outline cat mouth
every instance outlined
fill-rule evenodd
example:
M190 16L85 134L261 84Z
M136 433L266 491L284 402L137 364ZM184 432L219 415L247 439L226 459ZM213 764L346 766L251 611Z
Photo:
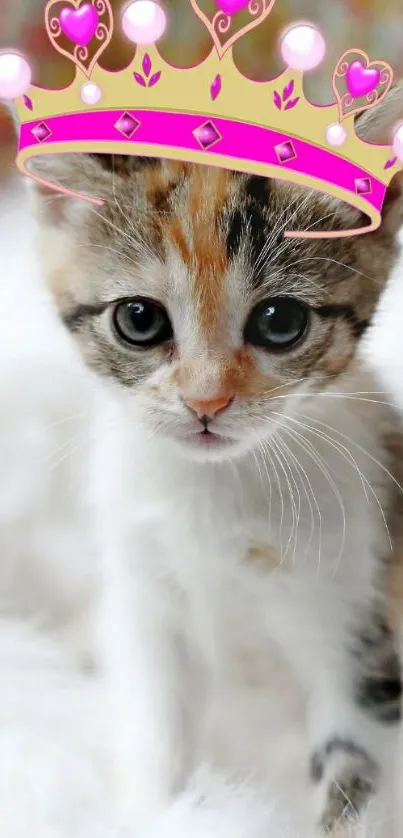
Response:
M213 432L207 429L204 430L194 435L188 440L199 447L211 448L209 447L225 447L234 443L236 441L232 439Z
M187 454L197 459L218 461L226 458L233 457L240 444L238 439L208 430L201 430L186 433L176 437L176 441Z

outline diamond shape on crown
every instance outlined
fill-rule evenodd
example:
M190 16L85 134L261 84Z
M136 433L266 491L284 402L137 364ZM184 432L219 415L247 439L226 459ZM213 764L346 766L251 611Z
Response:
M52 134L52 132L44 122L41 123L34 127L31 131L36 140L40 143L42 143L49 138Z
M355 181L355 190L357 194L361 195L370 194L372 191L372 184L370 178L357 178Z
M280 163L288 162L295 159L297 156L293 143L290 140L275 146L274 150Z
M203 150L207 150L211 148L223 139L222 136L211 120L208 120L193 131L193 135Z
M140 121L127 112L124 112L114 125L115 129L128 139L131 139L135 132L137 131L141 124Z

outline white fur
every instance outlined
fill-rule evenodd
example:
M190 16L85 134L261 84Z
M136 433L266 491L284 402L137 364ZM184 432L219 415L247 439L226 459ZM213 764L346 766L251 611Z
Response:
M324 399L313 411L313 422L320 414L350 440L343 458L333 442L312 436L332 484L296 441L289 440L290 448L309 477L310 488L294 490L299 537L286 548L293 522L288 492L289 472L277 462L277 476L281 489L272 484L272 508L270 517L270 487L264 463L247 456L238 463L196 463L181 458L169 443L133 430L138 426L118 403L108 403L95 450L100 459L94 480L100 517L97 528L104 571L102 625L104 636L99 651L112 692L112 741L123 746L116 756L119 786L135 805L155 807L188 776L199 750L207 759L205 726L228 705L228 693L253 683L253 694L267 695L272 688L274 668L283 660L291 670L301 702L307 699L310 750L334 735L352 737L374 754L387 764L393 739L362 716L347 699L352 667L348 652L352 628L358 626L363 607L375 599L374 574L380 556L390 549L380 507L384 502L385 475L375 462L382 456L377 442L376 420L335 395L330 413ZM239 762L237 751L221 730L229 760L223 768L250 772L263 782L267 768L253 753L249 762ZM251 545L275 546L282 568L257 567L245 558ZM351 380L351 392L377 390L371 378ZM320 513L315 509L313 495L318 498ZM369 483L362 486L362 472ZM196 683L195 695L188 689Z
M150 443L103 401L99 422L108 422L108 448L93 466L100 469L96 495L83 501L87 419L99 399L52 313L35 274L27 217L13 252L5 249L21 216L9 198L8 219L2 218L2 266L0 384L2 392L0 452L0 597L8 613L0 625L0 830L8 838L90 838L132 838L124 822L124 807L114 810L112 781L118 779L119 803L154 805L173 780L188 781L201 763L208 762L220 773L196 774L195 784L141 828L141 838L285 838L310 834L310 813L307 808L306 757L302 694L307 658L317 660L320 681L322 654L339 666L339 651L317 626L344 627L344 605L329 594L335 563L339 562L340 509L319 471L309 465L316 492L329 497L330 515L322 524L321 567L317 541L309 564L302 555L310 534L309 503L301 488L308 524L299 537L293 570L293 546L285 558L286 577L269 580L256 567L241 564L250 542L268 540L267 507L262 506L264 475L252 461L235 466L197 464L198 482L193 481L195 467L163 446ZM334 479L343 481L343 500L352 520L338 573L349 593L349 609L365 586L370 594L370 562L361 566L350 559L367 544L370 558L375 540L384 543L375 500L366 501L357 473L322 440ZM99 626L92 593L97 590L99 550L94 550L88 526L87 502L103 509L98 528L108 595L102 602L110 619L101 619L102 634L92 634ZM336 398L330 421L377 457L375 438ZM332 716L315 703L313 738L326 730ZM111 689L87 667L100 649ZM187 656L178 658L168 638L178 632L187 638ZM371 480L377 469L357 448L355 454ZM342 723L357 726L343 703L336 708ZM116 742L122 775L112 772ZM286 821L273 811L273 799L287 815ZM133 635L132 612L142 616ZM61 458L76 444L78 449L64 463ZM229 776L235 785L228 787L219 776ZM126 767L139 783L127 782ZM277 466L287 495L287 478ZM322 685L325 693L334 685L331 679ZM272 522L280 519L273 506Z

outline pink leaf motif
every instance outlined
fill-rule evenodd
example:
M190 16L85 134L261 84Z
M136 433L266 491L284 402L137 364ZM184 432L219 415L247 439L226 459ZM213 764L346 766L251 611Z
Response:
M142 65L143 71L146 77L148 78L151 72L152 66L152 62L150 57L148 53L146 53L144 57Z
M284 102L288 101L294 90L294 82L295 81L291 80L288 85L284 87L283 94L282 98Z
M288 110L295 107L298 103L300 101L300 97L298 97L291 100L289 100L285 106L285 110Z
M282 110L282 101L280 96L278 92L276 91L274 91L273 96L274 103L276 107L280 110Z
M222 83L221 76L218 74L215 78L212 84L210 89L211 97L213 101L216 100L220 93L222 88Z
M152 87L157 84L160 79L162 73L161 72L161 71L156 72L151 78L148 83L148 87Z
M135 79L136 82L141 86L146 87L146 83L142 75L136 72L134 72L133 75Z
M386 170L393 167L396 163L398 158L395 156L387 161L384 167L384 170Z
M33 109L33 105L31 100L28 96L24 95L23 98L23 102L26 108L30 110L31 112Z

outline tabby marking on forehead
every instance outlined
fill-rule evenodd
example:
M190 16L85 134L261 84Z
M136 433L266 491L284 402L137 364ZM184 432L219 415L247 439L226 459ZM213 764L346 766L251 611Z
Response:
M193 170L188 178L187 188L182 201L180 214L162 216L160 221L162 236L171 242L178 251L189 274L189 278L193 285L193 295L197 306L198 316L202 329L208 334L213 328L223 301L223 293L228 267L228 255L224 238L219 230L218 221L228 197L229 187L233 179L231 173L224 170L205 170L201 167Z

